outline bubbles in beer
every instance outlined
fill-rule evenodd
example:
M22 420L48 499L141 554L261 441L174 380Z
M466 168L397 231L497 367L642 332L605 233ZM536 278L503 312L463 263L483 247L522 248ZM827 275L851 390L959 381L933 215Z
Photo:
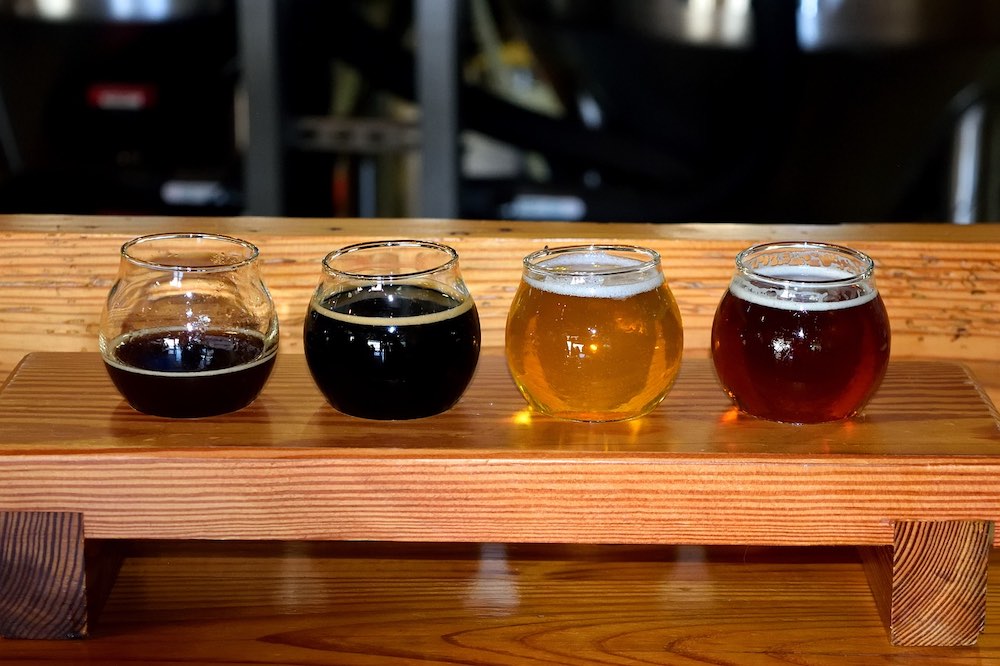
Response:
M644 271L638 270L645 262L601 252L556 256L542 263L548 273L538 275L526 274L524 280L534 288L561 295L591 298L624 299L658 288L664 281L663 274L653 268Z
M798 266L781 266L758 268L754 277L738 274L731 281L730 290L736 297L759 306L792 311L830 311L863 305L876 297L877 291L871 282L857 282L853 273L831 267L802 265Z
M436 323L460 316L473 307L473 299L464 299L433 289L424 289L411 287L396 288L333 295L321 301L314 299L311 305L318 314L349 324L379 327L406 326L418 326Z

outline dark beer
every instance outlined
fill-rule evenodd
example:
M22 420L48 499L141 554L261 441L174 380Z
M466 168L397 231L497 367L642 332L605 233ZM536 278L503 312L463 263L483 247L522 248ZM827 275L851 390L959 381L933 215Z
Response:
M304 345L307 361L314 380L332 406L343 413L373 419L408 419L432 415L447 410L456 403L470 382L478 361L480 346L479 316L471 298L459 299L441 291L414 285L378 285L378 287L334 294L311 303L304 326Z
M737 275L718 307L712 331L712 351L717 374L724 388L743 411L770 420L798 423L811 423L843 419L858 411L877 389L888 364L890 348L889 320L883 302L873 285L839 285L814 300L799 301L784 299L778 290L756 286L753 281ZM851 276L821 267L800 266L795 273L775 276L809 286L818 293L824 285Z
M104 357L106 368L117 389L137 411L158 416L191 418L222 414L240 409L251 403L259 394L270 374L276 357L276 347L265 354L265 341L261 335L252 332L200 331L181 330L151 330L129 333L112 342Z

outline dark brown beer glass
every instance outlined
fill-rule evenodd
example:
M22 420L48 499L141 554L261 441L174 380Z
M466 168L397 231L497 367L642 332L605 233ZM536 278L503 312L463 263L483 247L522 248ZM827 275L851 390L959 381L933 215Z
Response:
M753 246L736 255L736 272L715 313L711 339L714 364L722 386L743 412L764 419L794 423L818 423L848 418L862 409L876 390L886 371L890 350L890 324L874 279L874 263L870 257L853 249L829 244L805 242L783 242Z
M121 246L119 272L104 304L98 342L107 371L116 388L135 410L157 416L185 418L211 416L239 410L252 402L262 389L274 366L278 345L278 320L272 299L257 270L258 248L246 241L221 235L201 233L169 233L138 237Z

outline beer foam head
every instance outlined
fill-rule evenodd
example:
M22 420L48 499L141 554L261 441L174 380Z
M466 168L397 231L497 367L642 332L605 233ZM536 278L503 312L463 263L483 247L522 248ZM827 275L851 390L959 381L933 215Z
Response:
M649 262L598 251L555 255L544 260L525 273L524 280L533 288L561 295L594 298L623 299L656 289L664 282L663 274Z
M757 268L752 275L738 274L733 278L729 288L733 295L741 299L760 306L786 310L805 311L827 311L844 309L861 305L875 298L877 292L872 281L856 281L857 275L837 268L825 266L785 266Z

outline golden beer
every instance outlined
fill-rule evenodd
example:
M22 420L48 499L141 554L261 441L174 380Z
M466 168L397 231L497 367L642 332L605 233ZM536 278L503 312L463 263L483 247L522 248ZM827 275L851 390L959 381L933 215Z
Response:
M508 365L516 385L533 408L556 417L585 421L614 421L637 417L649 412L665 398L679 370L683 345L682 323L678 307L662 273L658 254L653 250L628 246L598 245L544 249L525 257L522 278L508 315L506 331L506 352Z

